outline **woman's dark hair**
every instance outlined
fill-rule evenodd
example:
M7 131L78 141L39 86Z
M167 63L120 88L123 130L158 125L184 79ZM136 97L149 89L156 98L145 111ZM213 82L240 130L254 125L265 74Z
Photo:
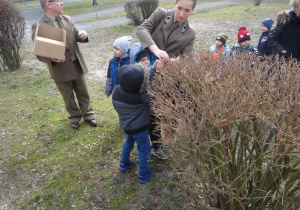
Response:
M197 0L189 0L194 2L193 9L192 7L193 11L196 5L197 1ZM176 0L175 4L176 4L181 0Z

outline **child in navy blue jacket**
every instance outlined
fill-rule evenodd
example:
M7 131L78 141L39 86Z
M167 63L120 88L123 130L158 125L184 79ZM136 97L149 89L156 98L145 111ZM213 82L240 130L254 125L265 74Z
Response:
M117 79L118 68L119 68L124 65L130 64L130 59L129 52L130 54L129 44L133 37L129 36L124 36L119 38L114 41L113 46L114 58L110 59L107 73L107 77L106 81L105 90L106 97L110 96L115 86L118 84Z
M271 30L272 26L274 22L273 19L269 18L264 20L263 20L261 24L261 29L262 33L259 40L258 44L258 48L259 55L263 56L266 55L271 55L273 54L273 50L271 45L269 41L270 38L272 33Z
M119 122L125 133L126 140L123 147L119 170L125 171L135 166L134 162L130 160L130 154L136 141L137 145L137 149L139 158L139 182L143 184L147 182L154 174L154 170L147 165L151 155L151 150L148 133L148 129L150 118L150 113L149 98L146 91L149 83L149 73L147 69L145 69L139 65L125 65L119 68L118 80L119 84L115 88L112 95L112 103L119 116Z

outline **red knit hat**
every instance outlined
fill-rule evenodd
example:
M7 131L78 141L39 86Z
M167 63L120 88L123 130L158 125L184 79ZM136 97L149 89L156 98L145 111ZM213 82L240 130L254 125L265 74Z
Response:
M238 43L240 43L246 40L250 40L250 34L248 30L247 30L245 26L241 26L239 29L238 34Z

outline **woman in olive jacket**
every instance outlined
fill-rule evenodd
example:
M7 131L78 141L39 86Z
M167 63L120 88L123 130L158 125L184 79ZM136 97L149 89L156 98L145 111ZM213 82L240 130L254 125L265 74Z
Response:
M175 10L171 11L168 11L160 7L155 10L153 14L140 25L137 30L137 36L144 50L147 48L152 51L159 60L167 60L171 57L176 57L183 54L192 52L196 31L193 27L189 25L188 18L193 11L196 5L196 0L176 0ZM157 28L159 29L156 35L152 34Z

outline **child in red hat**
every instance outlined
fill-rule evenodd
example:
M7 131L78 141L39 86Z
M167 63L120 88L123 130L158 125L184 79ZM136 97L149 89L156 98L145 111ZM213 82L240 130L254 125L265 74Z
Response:
M239 26L238 36L237 34L238 42L231 50L231 55L235 55L238 53L245 52L243 51L248 51L249 53L253 53L258 54L258 50L252 45L250 43L250 34L248 30L247 30L245 26L241 26L240 28Z

